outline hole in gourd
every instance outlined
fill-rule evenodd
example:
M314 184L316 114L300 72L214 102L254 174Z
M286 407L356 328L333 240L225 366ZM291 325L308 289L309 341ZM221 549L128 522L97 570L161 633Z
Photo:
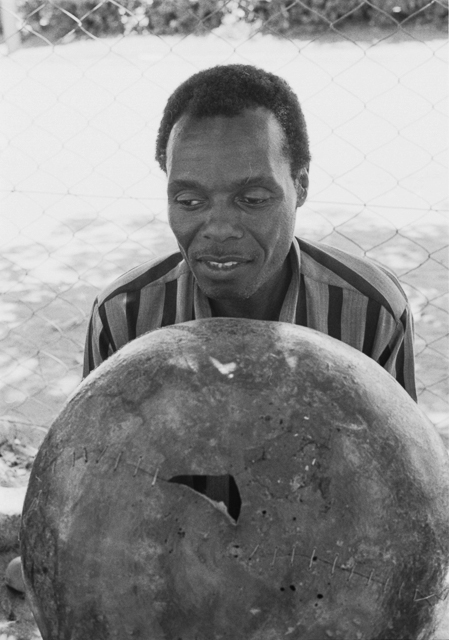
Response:
M225 475L181 475L175 476L168 481L170 482L185 485L214 501L224 503L230 517L237 521L239 517L241 508L241 497L236 482L232 475L227 474Z

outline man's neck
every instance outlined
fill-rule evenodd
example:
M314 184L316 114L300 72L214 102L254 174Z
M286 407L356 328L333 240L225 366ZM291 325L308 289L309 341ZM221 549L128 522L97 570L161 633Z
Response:
M275 281L260 288L254 295L247 299L208 299L211 309L213 317L230 317L277 321L279 318L283 303L290 283L292 272L289 258L287 258L281 273Z

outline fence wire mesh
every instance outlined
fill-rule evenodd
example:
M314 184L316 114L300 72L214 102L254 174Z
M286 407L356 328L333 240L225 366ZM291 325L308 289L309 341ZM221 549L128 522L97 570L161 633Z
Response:
M0 433L38 444L66 399L80 381L83 345L89 311L97 291L121 273L176 246L167 223L164 176L153 159L156 130L167 97L179 83L201 68L233 62L254 64L284 77L298 94L308 123L312 147L311 189L307 204L298 211L297 234L373 258L394 270L411 300L415 321L419 404L444 436L449 436L448 245L446 177L447 163L447 44L444 26L448 4L440 1L285 2L281 0L212 2L129 0L74 1L2 0L3 43L0 47L0 142L2 150L1 207L2 325L0 337Z

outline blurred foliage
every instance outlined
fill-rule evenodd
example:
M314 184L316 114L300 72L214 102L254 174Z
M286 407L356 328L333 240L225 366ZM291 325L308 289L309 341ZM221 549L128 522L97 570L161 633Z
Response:
M256 12L263 20L265 29L272 29L282 34L287 34L310 27L314 30L328 29L332 25L338 29L352 24L385 27L403 23L424 24L432 24L443 27L448 15L447 2L438 0L370 0L366 2L358 0L261 0L256 3L247 2L248 5L257 4Z
M188 0L17 0L24 29L29 34L38 34L54 43L63 39L68 40L79 37L91 35L97 37L120 34L138 33L169 34L199 32L207 32L221 25L223 11L219 8L223 3L212 0L200 0L196 2Z
M444 29L447 23L448 11L447 0L343 0L17 0L18 8L22 21L21 28L25 38L33 35L54 43L91 35L96 37L131 33L172 34L205 33L222 25L231 25L243 21L262 31L283 35L293 35L310 30L316 31L327 30L331 24L335 30L356 24L382 27L389 26L419 24L431 24Z

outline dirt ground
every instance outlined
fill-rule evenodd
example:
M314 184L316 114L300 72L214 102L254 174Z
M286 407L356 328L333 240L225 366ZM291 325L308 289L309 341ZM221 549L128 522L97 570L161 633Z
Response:
M26 599L24 595L8 587L5 582L5 572L9 562L20 554L19 536L20 522L20 516L25 489L36 450L17 441L13 442L0 441L0 589L0 640L39 640L41 636L35 624L34 619Z
M31 611L27 601L24 595L8 587L2 578L0 585L0 640L41 640L41 635L36 625ZM0 541L0 572L3 577L9 561L18 555L17 531L19 523L19 515L9 519L6 523L0 518L2 530Z

